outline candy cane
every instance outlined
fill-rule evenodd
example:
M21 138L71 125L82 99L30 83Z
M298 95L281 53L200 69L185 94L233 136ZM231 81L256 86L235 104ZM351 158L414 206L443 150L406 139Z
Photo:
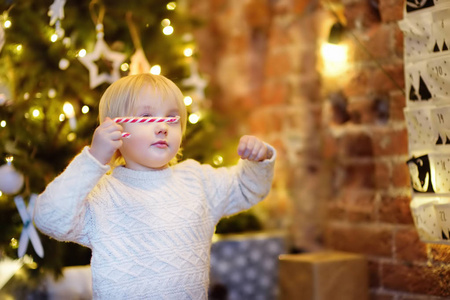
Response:
M114 122L119 123L152 123L154 122L159 123L163 122L168 123L175 123L179 121L180 117L176 116L178 117L122 117L116 118L115 117Z
M175 123L179 121L180 117L178 116L176 117L119 117L114 119L115 124L116 123L166 123ZM122 134L122 138L128 138L132 135L131 134L127 132L123 132Z

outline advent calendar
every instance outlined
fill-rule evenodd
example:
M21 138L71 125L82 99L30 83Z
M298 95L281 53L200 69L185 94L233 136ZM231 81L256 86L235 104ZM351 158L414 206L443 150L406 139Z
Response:
M404 51L405 73L406 105L404 112L408 134L408 146L410 158L407 162L413 191L412 200L410 205L415 224L421 240L425 242L450 244L450 48L450 0L407 0L405 4L404 17L398 24L404 35Z

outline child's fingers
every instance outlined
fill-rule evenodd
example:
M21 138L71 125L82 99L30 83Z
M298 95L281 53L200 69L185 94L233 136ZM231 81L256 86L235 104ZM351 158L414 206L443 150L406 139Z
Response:
M247 148L247 144L249 137L250 136L242 136L239 142L238 149L238 155L242 157L244 155L245 151Z

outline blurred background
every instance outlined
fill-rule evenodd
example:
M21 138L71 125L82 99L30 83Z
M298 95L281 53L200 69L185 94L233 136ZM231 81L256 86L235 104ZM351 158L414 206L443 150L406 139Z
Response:
M273 187L267 199L249 211L219 222L211 261L220 265L211 275L224 276L223 270L236 267L220 264L224 250L214 248L222 241L230 241L230 233L251 239L255 232L260 238L244 247L269 248L269 254L258 253L250 269L270 272L262 283L233 292L233 280L217 285L212 299L228 294L230 299L276 299L278 294L278 254L298 254L329 250L343 251L363 255L367 260L370 299L387 300L449 299L450 295L450 246L421 242L410 211L411 189L408 167L408 135L403 110L405 106L404 37L398 23L403 19L406 2L398 0L275 0L125 1L1 0L0 8L0 299L48 299L52 285L68 276L63 270L90 264L90 250L76 245L59 243L40 234L45 254L42 259L30 243L24 256L19 259L18 246L24 223L13 200L19 196L27 203L47 185L89 141L97 124L98 102L104 90L121 76L143 72L161 74L171 79L182 89L189 114L189 124L183 145L185 158L193 158L218 167L232 165L238 160L236 146L241 134L254 134L275 147L278 153ZM88 293L89 273L82 270L75 276L81 276L79 294ZM266 237L269 243L261 247L260 236ZM251 298L258 289L264 291L259 298ZM262 263L274 260L272 265Z

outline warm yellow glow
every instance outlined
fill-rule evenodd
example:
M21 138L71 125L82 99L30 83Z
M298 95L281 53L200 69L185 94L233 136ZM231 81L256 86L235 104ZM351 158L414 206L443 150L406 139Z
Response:
M191 124L196 124L199 120L200 119L199 115L198 115L194 113L193 113L189 115L188 119Z
M155 65L151 67L150 72L152 74L156 75L160 75L161 73L161 67L159 65Z
M12 24L10 20L6 20L4 23L4 28L10 28Z
M0 126L3 128L6 127L6 123L7 124L5 120L3 120L0 122Z
M324 69L323 70L324 74L330 76L335 76L343 73L347 69L347 65L348 55L347 57L348 47L345 45L340 44L338 45L334 44L324 43L321 48L321 52L323 60Z
M85 105L84 105L81 110L83 114L87 114L88 113L90 109L89 106Z
M0 191L0 197L3 195L2 191Z
M65 115L64 114L60 114L59 117L59 121L62 122L65 120Z
M76 134L73 132L69 133L67 136L67 140L70 142L74 141L76 138Z
M129 68L129 64L127 63L123 63L122 65L121 63L120 69L125 72L126 70L127 72Z
M50 37L51 42L56 42L58 40L58 36L56 33L54 34Z
M189 48L185 48L183 53L185 53L183 54L187 57L189 57L193 55L193 49L188 47Z
M13 237L10 241L10 245L13 249L17 249L18 247L18 240L14 238Z
M192 104L193 100L190 96L186 96L184 99L184 102L186 106L188 106Z
M16 47L17 52L18 52L22 51L23 47L21 44L18 44Z
M63 106L63 110L65 114L68 118L74 117L75 115L74 108L72 104L68 102L65 102Z
M163 33L166 35L171 35L174 31L173 27L171 26L167 26L163 28Z
M55 89L51 88L52 89L49 89L48 93L48 97L50 98L54 98L56 97L56 93L57 93Z
M37 109L34 109L32 112L32 116L35 118L39 117L40 113L41 112Z
M166 18L165 20L164 18L161 22L161 25L164 27L166 27L170 25L171 23L171 21L170 20Z
M170 10L175 10L176 6L176 3L174 2L169 2L166 6L167 9Z
M84 57L87 53L88 52L84 49L81 49L81 51L80 49L77 55L77 56L82 57Z
M223 157L220 155L215 155L213 159L213 161L214 165L218 166L222 164L223 162Z

